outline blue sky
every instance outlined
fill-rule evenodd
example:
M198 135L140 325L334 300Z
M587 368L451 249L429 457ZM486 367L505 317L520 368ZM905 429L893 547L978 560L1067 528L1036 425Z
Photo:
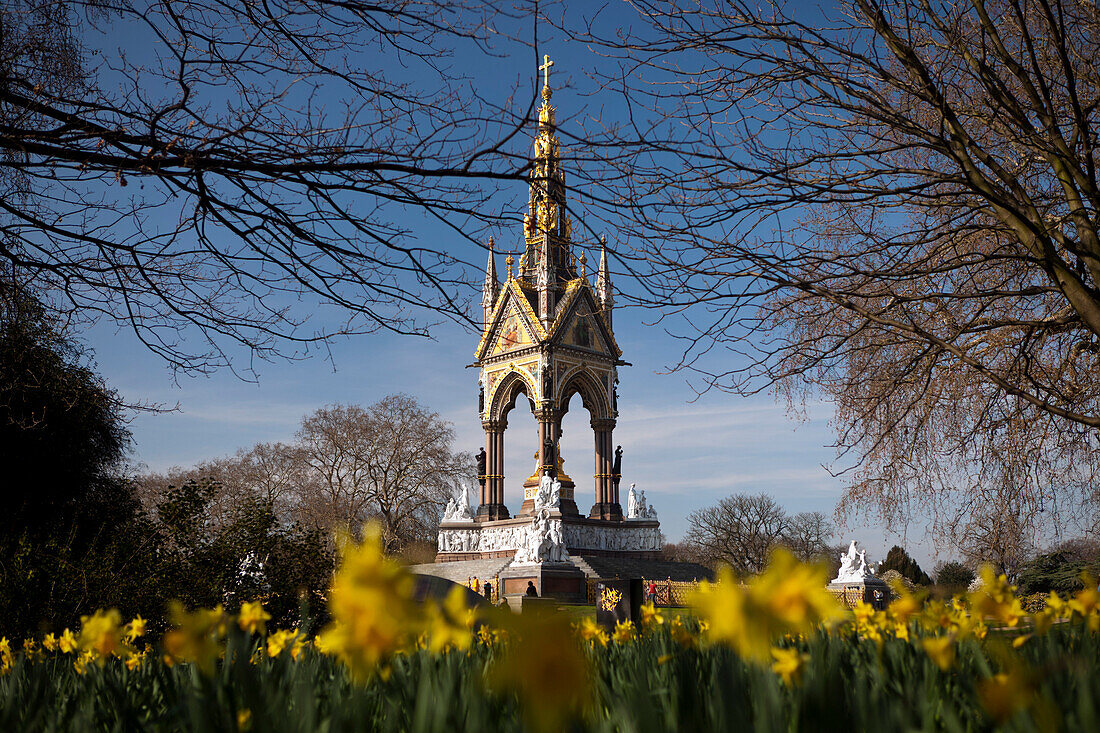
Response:
M484 442L477 412L477 371L463 367L471 361L477 338L454 325L437 329L435 340L385 335L360 336L333 343L331 361L319 357L260 366L256 382L246 382L225 370L209 377L175 376L129 335L100 328L88 335L102 375L129 400L146 400L180 408L167 414L138 414L130 425L134 435L134 460L154 470L190 465L266 441L291 441L303 415L331 403L368 404L394 392L407 392L454 424L457 448L474 451ZM660 329L644 325L647 312L625 308L616 315L617 338L631 367L620 368L620 415L614 441L624 447L623 489L634 481L658 510L667 539L677 541L686 529L687 514L736 492L771 494L791 512L818 511L831 515L843 487L825 468L833 460L828 404L808 404L805 422L788 417L783 407L765 395L749 399L713 392L696 399L683 374L663 374L678 345ZM522 499L522 480L532 472L536 421L521 405L511 413L506 443L507 501L514 512ZM584 511L592 502L592 439L586 416L576 404L565 418L562 451L566 470L578 483L578 504ZM858 538L879 559L898 538L873 527L853 526L836 539ZM907 544L923 565L930 565L931 548L913 538Z
M330 351L303 360L253 364L255 381L245 381L225 369L211 376L175 375L131 335L103 324L84 334L104 377L129 400L180 406L174 413L137 415L132 423L135 462L156 471L226 455L263 441L290 441L303 415L331 403L368 404L396 391L411 394L455 425L457 448L474 451L484 442L477 413L477 372L464 368L472 359L478 336L453 323L435 327L432 340L376 333L332 342ZM818 511L831 515L843 485L824 468L834 457L828 423L832 409L826 404L808 404L805 421L796 421L765 394L749 400L712 391L698 398L683 373L665 374L679 354L677 341L652 323L655 313L623 308L615 316L616 337L630 366L620 369L620 416L614 442L624 445L623 490L634 481L658 510L667 539L677 541L685 533L687 514L734 492L770 493L791 512ZM501 40L497 58L459 56L453 62L475 78L482 96L504 98L516 88L535 90L535 66L544 51L556 59L551 82L567 142L571 115L613 121L620 112L615 99L589 86L585 75L601 61L582 46L542 27L538 50ZM562 448L566 471L578 481L578 505L585 511L592 502L592 436L582 409L573 409L565 418ZM522 409L512 411L506 446L507 499L514 511L522 499L522 480L532 472L536 421ZM395 219L421 241L446 241L449 253L483 268L484 253L420 212L394 212ZM879 559L898 538L875 527L855 526L838 533L837 543L857 538ZM527 190L519 183L500 207L520 221ZM518 250L519 224L496 231L498 250ZM930 570L931 546L912 536L905 545ZM620 271L615 285L628 290L632 285ZM595 248L588 244L589 267L599 261ZM247 355L238 353L237 368L250 366ZM496 267L504 272L504 253L499 254Z

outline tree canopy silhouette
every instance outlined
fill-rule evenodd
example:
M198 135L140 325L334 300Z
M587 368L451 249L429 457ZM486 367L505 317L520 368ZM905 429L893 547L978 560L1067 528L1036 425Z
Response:
M497 43L526 11L488 1L393 3L324 0L226 3L209 0L20 0L3 4L0 17L0 256L69 314L115 320L176 368L206 372L232 362L232 352L243 349L248 357L297 354L334 336L382 329L423 334L431 321L466 320L466 264L453 245L501 216L489 203L498 182L523 180L527 158L511 149L532 109L535 91L491 101L481 93L469 66L492 59ZM406 220L416 211L452 233L455 241L415 239Z
M1009 506L1032 533L1041 522L1095 521L1083 508L1096 501L1100 429L1100 187L1096 171L1100 106L1100 12L1095 4L1056 0L977 0L967 3L843 0L834 7L810 8L798 3L659 3L643 0L622 34L602 36L594 23L585 39L621 63L601 81L626 95L635 125L621 131L620 177L610 177L624 207L606 213L635 234L634 262L647 286L634 299L670 314L686 313L680 367L696 373L708 387L748 394L774 387L795 406L805 397L830 399L848 486L841 509L852 515L866 511L896 525L922 515L944 536L960 542L972 519Z

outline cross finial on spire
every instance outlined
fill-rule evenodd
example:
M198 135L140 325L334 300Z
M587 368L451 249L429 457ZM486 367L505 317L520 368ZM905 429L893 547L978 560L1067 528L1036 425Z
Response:
M555 64L550 59L549 55L544 55L544 63L538 67L540 71L545 71L544 82L544 88L549 89L549 69Z

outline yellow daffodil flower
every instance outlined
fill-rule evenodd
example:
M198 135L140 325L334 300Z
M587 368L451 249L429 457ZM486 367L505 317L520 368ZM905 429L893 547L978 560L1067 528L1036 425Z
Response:
M632 621L626 620L617 623L612 635L612 639L617 643L623 644L631 641L637 636L636 628Z
M330 588L329 605L334 621L321 634L323 647L339 657L355 675L364 676L372 674L384 659L414 641L421 634L420 608L412 601L413 581L411 574L398 562L385 556L381 542L381 529L376 523L367 527L363 543L357 545L348 538L342 540L341 548L342 560Z
M689 598L689 602L698 610L707 626L707 635L711 640L729 644L743 656L763 663L770 659L771 643L785 635L802 633L842 618L844 612L835 596L826 589L828 570L825 566L800 563L789 551L779 547L773 554L767 569L744 586L738 584L729 568L720 569L717 584L703 582Z
M277 657L286 649L291 647L292 658L296 660L297 656L296 647L299 651L304 642L299 639L300 633L296 628L295 630L278 630L267 637L267 652L269 657Z
M261 602L255 601L242 603L237 619L238 626L244 631L254 634L266 634L266 621L270 620L272 616L263 609Z
M664 617L656 607L654 603L650 602L642 605L640 609L640 624L642 628L647 629L664 624Z
M784 683L789 686L796 684L800 681L802 672L805 662L809 660L809 655L792 648L772 648L770 652L774 660L771 668L774 673L780 676Z
M582 639L593 645L598 643L602 646L607 646L609 639L607 632L590 616L586 616L579 625L577 629Z
M200 609L190 613L179 602L173 601L169 606L169 616L175 628L164 634L162 645L168 657L175 661L185 661L195 663L203 672L208 674L212 672L215 659L219 656L220 650L219 639L225 635L225 611L220 605L214 609Z
M91 616L81 616L82 625L78 643L80 648L85 651L90 651L95 654L97 663L102 664L109 657L117 654L125 648L122 636L121 616L115 608L107 611L99 610Z
M953 666L955 659L955 649L953 637L948 636L921 639L922 646L929 657L941 670L946 671Z

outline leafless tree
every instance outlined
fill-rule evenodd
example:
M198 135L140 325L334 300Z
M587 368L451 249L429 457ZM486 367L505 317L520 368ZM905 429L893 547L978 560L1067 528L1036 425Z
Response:
M842 516L868 512L893 525L928 517L936 532L961 544L975 522L998 509L984 499L1010 490L1025 534L1054 519L1068 524L1095 495L1100 441L1100 192L1096 169L1100 107L1100 16L1097 4L1072 0L975 0L963 3L847 0L823 9L775 2L639 2L620 34L601 34L594 24L585 39L621 63L600 81L623 90L634 125L619 132L624 156L609 163L624 175L609 178L628 208L605 212L635 236L636 250L619 252L644 278L635 298L679 319L686 346L678 367L691 370L709 387L747 394L772 387L796 409L804 398L823 395L834 403L840 466L849 472Z
M519 133L530 119L538 90L524 82L511 97L490 102L468 70L493 56L529 11L525 6L477 0L366 3L355 0L321 0L226 3L207 0L9 0L0 7L0 262L10 263L27 283L54 295L53 306L83 317L112 319L177 368L204 371L224 365L239 348L250 357L301 354L332 336L383 329L422 334L431 319L467 322L467 264L444 239L416 240L404 222L417 209L453 232L454 243L499 220L500 207L489 204L500 183L522 193L530 137ZM529 80L535 80L538 48L531 48ZM537 45L527 38L512 53Z
M459 482L473 480L474 468L471 454L451 452L454 437L452 425L407 395L391 395L368 407L332 404L305 417L293 443L267 443L189 468L139 476L134 479L145 504L152 507L172 487L191 481L213 480L218 486L209 511L211 525L231 521L242 502L257 498L270 502L277 516L287 523L296 522L322 530L331 537L342 528L357 532L366 521L376 520L383 526L383 538L389 551L402 550L406 545L434 541L440 515Z
M783 544L787 547L800 559L804 561L816 561L824 558L828 559L832 552L829 543L833 536L834 529L832 524L822 512L802 512L791 517L784 535Z
M334 405L319 410L305 418L296 438L305 480L299 488L300 512L315 525L330 531L344 526L356 531L366 520L379 520L383 529L383 539L390 550L412 540L433 539L439 517L457 482L471 480L474 474L472 456L466 453L452 453L453 431L451 424L406 395L391 395L368 407Z
M1030 531L1031 523L1024 514L1026 510L1018 500L1018 491L1003 491L981 503L981 510L973 515L961 530L959 548L971 568L986 563L992 564L997 572L1006 574L1010 581L1014 581L1019 571L1035 553L1034 537Z
M790 519L782 507L766 494L755 495L737 494L722 499L716 506L693 511L688 518L689 527L683 542L703 563L708 565L727 564L740 574L756 573L763 570L773 549L782 543L790 524Z
M147 511L151 511L167 494L169 488L181 486L192 480L198 482L209 480L216 483L217 489L209 508L210 521L215 526L222 526L232 521L239 507L248 499L259 499L269 503L276 515L288 521L299 518L299 488L305 481L299 448L281 443L260 443L249 449L241 449L234 455L204 461L190 468L174 468L162 473L145 473L134 477L133 481L137 496Z

